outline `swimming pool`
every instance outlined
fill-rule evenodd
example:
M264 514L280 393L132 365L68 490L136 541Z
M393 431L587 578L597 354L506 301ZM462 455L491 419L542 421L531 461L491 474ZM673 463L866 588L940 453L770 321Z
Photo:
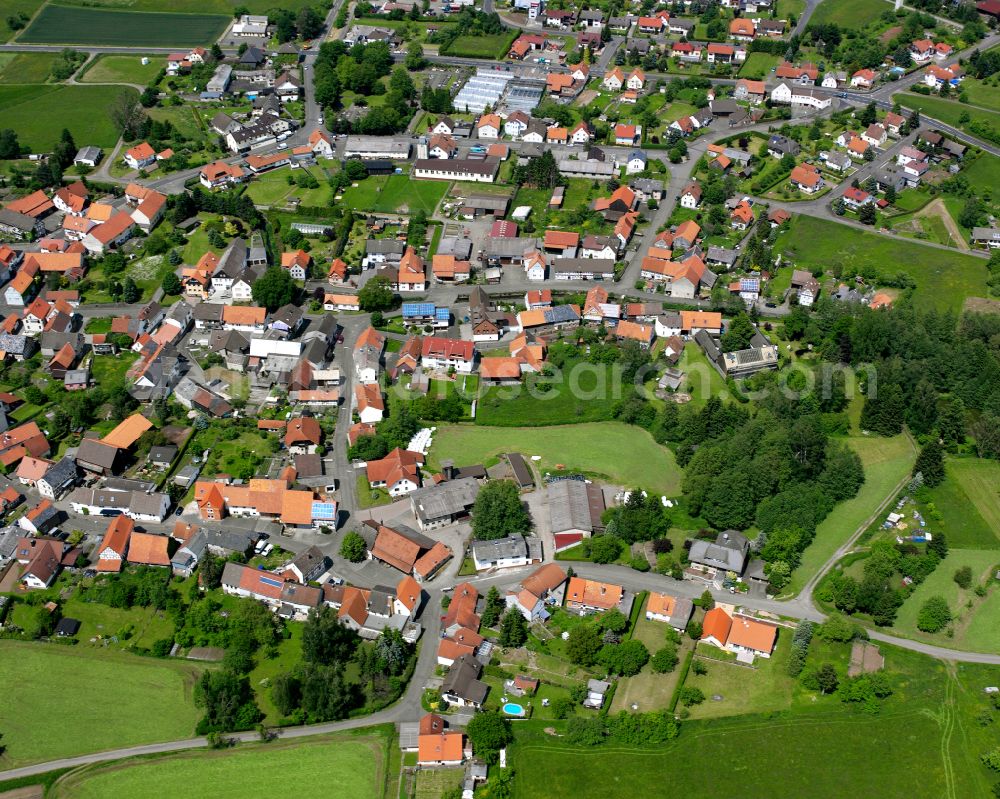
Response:
M502 709L505 714L509 716L521 717L525 717L525 710L520 704L512 703L505 703Z

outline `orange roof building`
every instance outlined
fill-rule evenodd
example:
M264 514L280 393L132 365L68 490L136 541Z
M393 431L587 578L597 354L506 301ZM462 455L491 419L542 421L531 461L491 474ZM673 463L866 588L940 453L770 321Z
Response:
M732 618L722 608L716 607L708 611L703 619L701 640L711 643L721 648L725 648L729 638L730 631L732 627Z
M742 651L769 658L775 646L777 635L777 627L771 624L764 623L751 618L739 615L733 617L727 645L728 649L738 652Z
M168 550L169 537L165 536L146 533L133 532L129 544L127 557L129 562L134 564L169 567L171 562Z
M418 764L425 765L456 765L461 763L464 757L464 734L460 732L442 732L433 734L418 734Z
M128 449L134 445L144 433L153 427L152 421L136 412L124 420L102 439L103 443L122 449Z
M621 586L586 579L578 577L571 577L566 592L566 607L583 612L602 612L618 606L623 600L625 593Z

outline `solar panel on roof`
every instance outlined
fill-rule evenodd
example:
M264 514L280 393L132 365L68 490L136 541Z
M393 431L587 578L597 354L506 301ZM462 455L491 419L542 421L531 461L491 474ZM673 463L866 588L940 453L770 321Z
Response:
M312 506L312 514L313 518L331 519L335 518L337 505L334 503L322 503L314 502Z
M271 586L280 588L283 584L283 581L268 577L260 576L259 580L263 583Z

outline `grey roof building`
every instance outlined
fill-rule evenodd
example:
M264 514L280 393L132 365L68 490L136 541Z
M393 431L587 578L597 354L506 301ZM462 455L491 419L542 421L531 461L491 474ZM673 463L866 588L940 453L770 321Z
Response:
M694 563L717 570L734 572L738 575L742 575L745 569L750 549L749 541L744 534L734 530L728 530L720 533L714 542L702 540L696 540L692 543L689 554L689 560Z
M480 484L475 478L462 478L419 489L410 494L411 508L421 530L446 525L467 514L474 503L479 491Z

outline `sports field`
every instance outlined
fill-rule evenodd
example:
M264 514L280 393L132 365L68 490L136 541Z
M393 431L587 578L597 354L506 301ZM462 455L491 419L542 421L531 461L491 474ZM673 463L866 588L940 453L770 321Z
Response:
M4 685L4 700L0 705L0 726L6 751L2 764L4 768L125 746L192 737L200 712L194 705L190 693L201 668L189 662L164 661L94 648L84 643L74 647L0 640L0 685Z
M53 63L59 56L54 53L5 53L0 55L0 84L38 84L45 83L49 77Z
M310 738L305 741L280 742L218 752L199 750L161 757L127 761L78 771L64 777L55 787L54 796L60 799L103 799L107 797L141 797L148 799L271 799L277 796L316 795L320 785L328 788L319 793L362 799L379 799L383 796L388 752L385 736L371 733Z
M833 221L804 216L795 216L786 231L779 235L774 251L794 262L796 268L808 270L825 269L836 263L841 263L846 274L868 269L887 274L906 272L916 284L914 295L915 304L920 307L959 311L967 296L986 296L987 288L985 284L987 273L985 260L973 256L950 252L862 231Z
M502 452L519 451L527 460L538 454L541 458L536 464L542 473L559 469L566 471L581 471L588 475L627 487L639 487L676 497L680 492L681 473L670 450L657 444L647 432L637 427L618 422L603 422L553 427L490 427L467 425L438 425L430 455L430 461L435 464L450 459L458 466L480 463L493 464Z
M815 538L803 553L801 564L793 573L791 582L783 593L797 594L808 581L837 550L874 512L882 501L893 492L893 488L910 473L916 456L915 448L909 439L902 435L886 438L856 435L849 438L848 443L858 454L864 466L865 480L856 497L837 504L824 521L818 526Z
M79 145L94 145L106 148L113 147L120 137L109 116L108 109L121 91L137 94L135 89L119 86L50 85L0 86L0 116L4 126L15 130L22 145L30 148L33 152L50 151L57 142L63 128L68 128Z
M372 210L384 213L413 213L419 210L425 211L428 215L432 214L450 185L448 181L413 181L406 175L370 176L343 191L341 202L347 207L361 211Z
M210 45L224 30L229 19L221 15L166 13L148 13L48 5L35 18L32 23L18 38L19 42L79 45L157 46L191 47L201 45Z
M100 55L82 76L77 77L79 82L90 83L127 83L145 85L152 81L163 67L164 61L163 56L150 55L148 64L141 64L142 56L118 55Z

